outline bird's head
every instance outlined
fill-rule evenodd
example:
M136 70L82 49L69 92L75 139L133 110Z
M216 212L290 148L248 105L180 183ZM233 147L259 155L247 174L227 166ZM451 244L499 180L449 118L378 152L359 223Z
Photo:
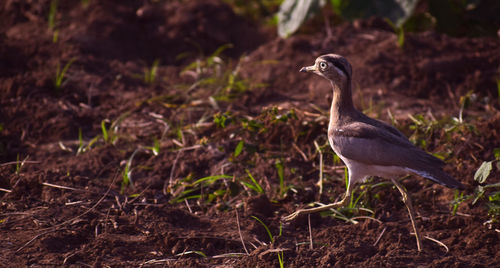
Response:
M305 72L314 73L323 77L329 80L333 83L338 85L342 85L345 83L350 83L351 80L352 70L350 63L343 57L339 55L333 54L327 54L321 56L317 58L314 65L300 68L300 72Z

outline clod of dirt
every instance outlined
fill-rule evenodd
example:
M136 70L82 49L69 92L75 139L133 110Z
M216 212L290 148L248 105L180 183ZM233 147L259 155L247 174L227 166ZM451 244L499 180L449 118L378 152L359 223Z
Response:
M262 216L266 217L270 217L273 213L275 209L274 209L272 204L268 198L265 194L263 194L256 196L252 196L247 199L244 204L245 213L248 217L254 215L258 217Z

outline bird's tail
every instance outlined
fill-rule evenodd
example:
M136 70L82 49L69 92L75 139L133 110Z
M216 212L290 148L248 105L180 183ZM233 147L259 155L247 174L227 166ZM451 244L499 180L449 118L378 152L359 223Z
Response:
M420 170L409 169L411 172L428 179L445 186L450 188L465 189L464 185L448 174L441 169L439 168L430 168L432 169Z

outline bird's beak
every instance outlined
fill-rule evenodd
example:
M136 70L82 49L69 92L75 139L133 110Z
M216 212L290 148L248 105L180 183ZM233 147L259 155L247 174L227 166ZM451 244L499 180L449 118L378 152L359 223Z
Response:
M300 72L315 72L316 70L316 66L314 65L312 66L302 67L300 70Z

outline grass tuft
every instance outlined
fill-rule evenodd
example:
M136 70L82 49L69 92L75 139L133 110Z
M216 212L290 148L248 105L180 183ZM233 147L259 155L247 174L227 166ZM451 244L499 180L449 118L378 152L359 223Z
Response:
M260 184L256 181L248 169L245 170L253 184L252 184L245 182L242 181L243 184L249 188L253 190L259 194L265 193L264 192L264 191Z
M271 243L274 243L274 237L271 232L267 225L261 220L257 217L255 216L250 216L254 219L260 223L264 228L270 239ZM277 254L280 267L284 267L284 252L282 251L278 251ZM281 236L282 234L282 224L280 223L279 235L277 236Z
M72 58L71 60L66 63L62 69L61 68L59 63L57 64L57 68L55 77L54 82L54 86L57 91L59 91L63 85L67 80L65 80L65 77L67 72L69 68L76 60L76 58Z
M157 59L155 60L154 60L150 68L147 68L144 72L144 82L147 84L153 84L155 81L157 73L158 68L160 61L161 60Z

